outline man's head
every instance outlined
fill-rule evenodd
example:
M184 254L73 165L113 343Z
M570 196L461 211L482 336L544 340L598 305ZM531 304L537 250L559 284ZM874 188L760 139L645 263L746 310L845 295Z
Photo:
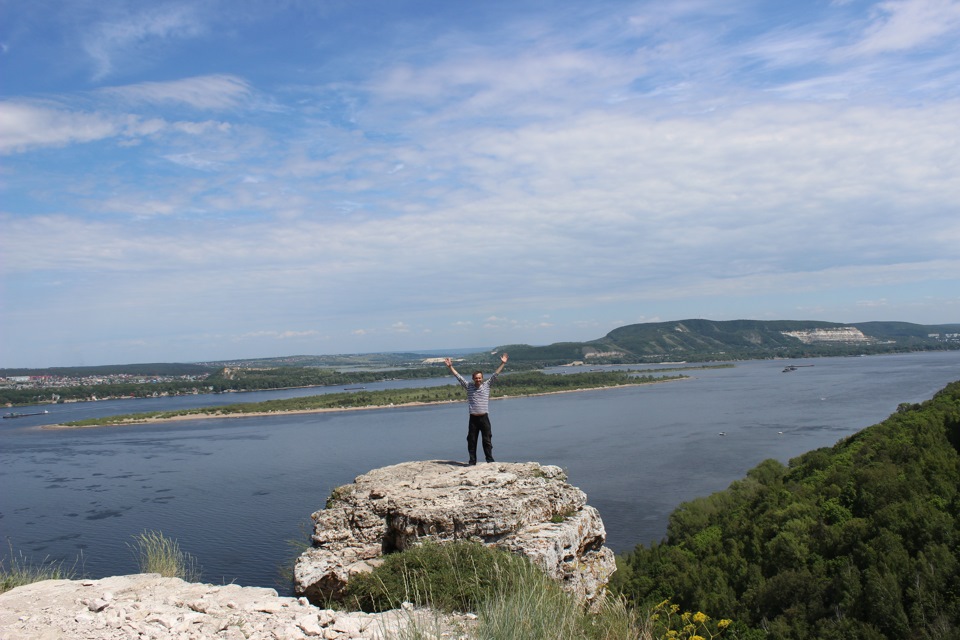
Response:
M479 387L483 382L483 373L478 370L473 372L472 376L473 382L474 380L475 385Z

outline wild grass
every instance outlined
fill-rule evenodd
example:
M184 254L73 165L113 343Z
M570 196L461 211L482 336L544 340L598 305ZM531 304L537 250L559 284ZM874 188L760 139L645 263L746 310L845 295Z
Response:
M140 573L155 573L165 577L177 577L189 582L198 582L202 573L195 557L181 550L177 541L166 537L159 531L145 531L134 537L134 543L129 545L136 555Z
M464 543L438 545L428 543L388 557L374 572L354 577L348 585L344 606L370 611L381 611L398 608L404 601L446 612L474 612L479 617L467 635L478 640L636 640L650 637L644 634L645 623L620 600L611 597L597 612L587 612L580 603L527 558L487 547L480 543ZM422 631L412 628L407 631L415 637Z
M21 552L14 553L11 546L9 566L0 558L0 594L20 586L50 579L73 579L76 574L75 567L65 568L63 561L51 561L48 557L39 563L33 562Z

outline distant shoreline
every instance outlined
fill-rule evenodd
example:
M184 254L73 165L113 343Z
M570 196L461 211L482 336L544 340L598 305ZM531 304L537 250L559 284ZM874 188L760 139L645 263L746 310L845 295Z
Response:
M85 425L71 425L63 424L41 425L33 428L41 430L62 430L118 427L167 423L194 420L272 417L290 415L406 408L424 406L465 403L466 399L460 400L441 400L429 402L411 402L399 404L373 405L358 407L333 407L309 409L295 409L272 411L244 412L235 412L214 414L210 413L199 413L165 417L153 417L107 424ZM565 390L518 395L491 397L491 401L603 390L673 382L692 379L692 377L686 376L641 383Z

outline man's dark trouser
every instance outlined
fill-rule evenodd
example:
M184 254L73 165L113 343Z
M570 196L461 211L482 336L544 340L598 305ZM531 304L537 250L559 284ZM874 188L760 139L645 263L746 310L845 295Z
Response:
M470 464L476 463L477 455L477 445L478 435L482 434L482 444L485 457L487 462L493 462L492 445L492 432L491 425L488 414L478 415L470 414L467 439L469 459Z

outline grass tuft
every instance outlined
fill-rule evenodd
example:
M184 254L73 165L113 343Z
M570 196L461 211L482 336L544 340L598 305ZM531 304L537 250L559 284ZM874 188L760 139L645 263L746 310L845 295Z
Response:
M50 579L72 579L76 576L74 568L65 569L62 561L52 561L46 558L41 563L35 563L29 560L22 552L14 553L11 546L9 568L0 558L0 594L20 586Z
M585 611L579 602L527 558L472 542L445 544L428 543L386 557L383 564L372 572L353 577L348 584L344 605L370 612L399 608L404 601L446 612L475 612L479 618L467 637L485 640L558 640L562 639L607 640L632 640L651 637L638 615L621 600L610 596L595 614ZM408 631L429 637L429 633L414 627Z
M129 545L137 557L140 573L155 573L165 577L177 577L189 582L199 582L201 571L194 557L180 549L178 542L174 539L167 538L159 531L145 531L134 537L134 543Z

